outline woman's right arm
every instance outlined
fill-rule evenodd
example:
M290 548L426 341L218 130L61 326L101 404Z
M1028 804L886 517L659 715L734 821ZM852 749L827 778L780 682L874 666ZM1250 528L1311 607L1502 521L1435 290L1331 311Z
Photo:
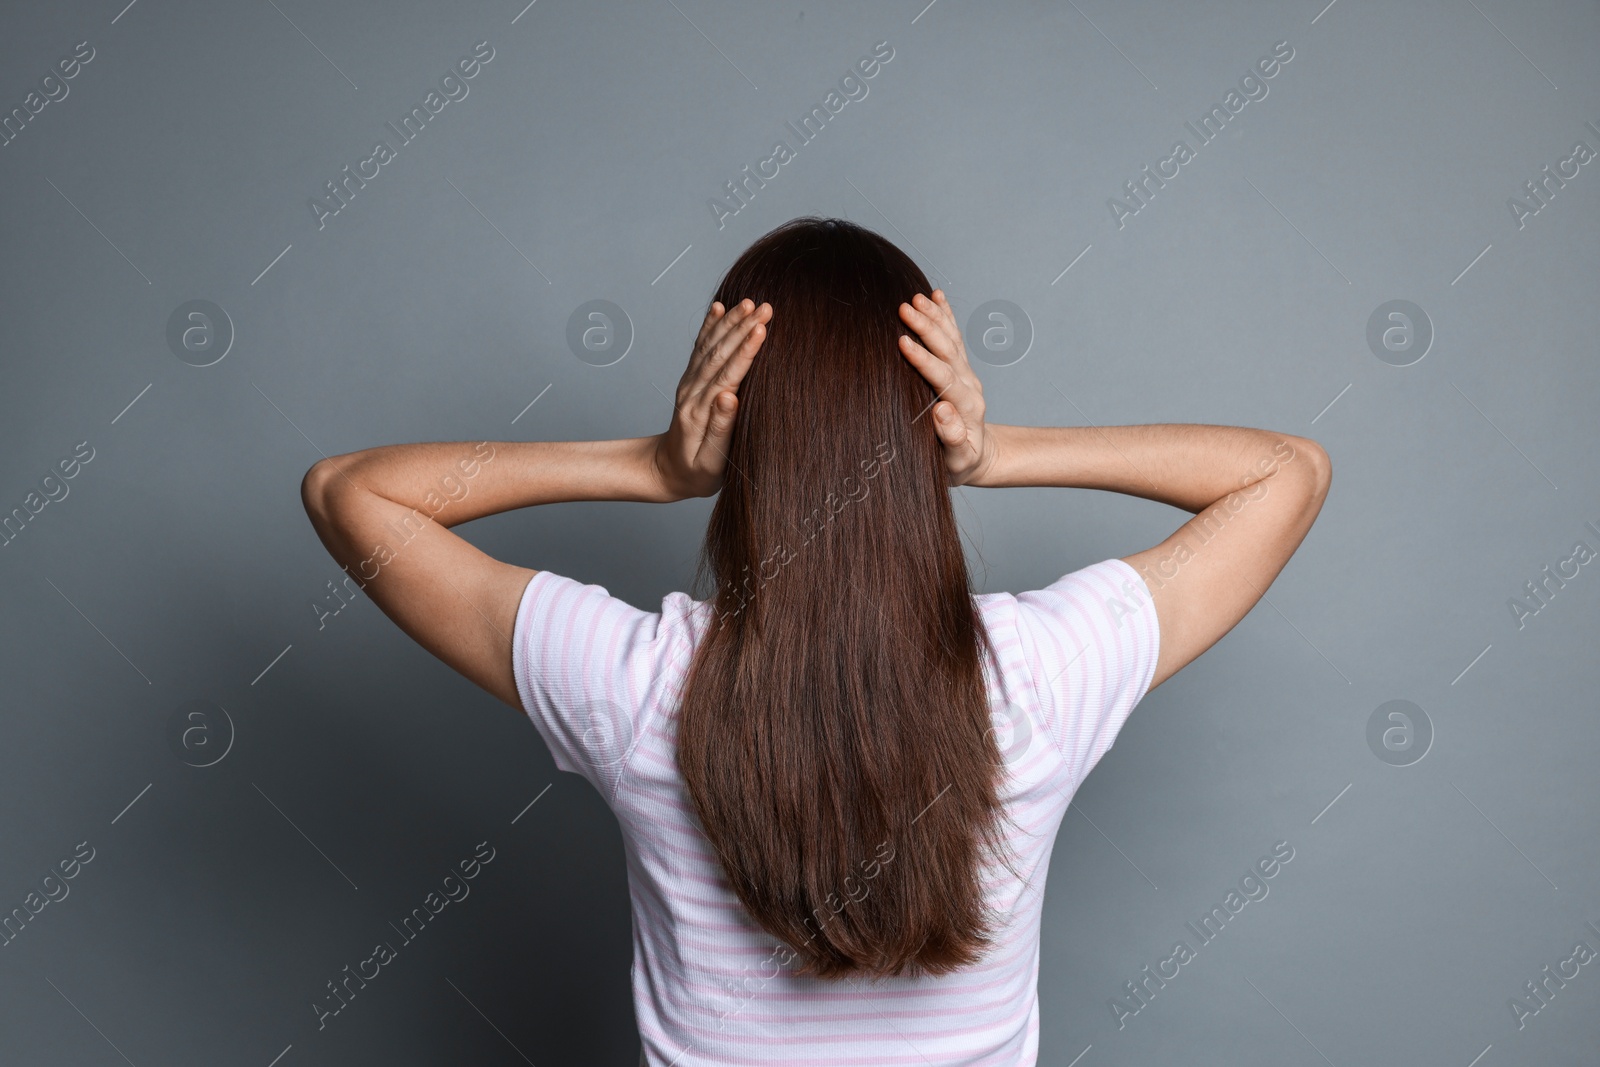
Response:
M1054 486L1110 490L1153 499L1195 514L1157 546L1123 558L1141 574L1151 592L1160 631L1160 647L1152 689L1211 647L1249 612L1297 549L1319 512L1331 482L1331 462L1319 444L1305 437L1247 428L1196 424L1165 424L1099 427L1032 427L985 424L981 384L970 368L953 311L938 289L931 300L919 294L901 309L901 317L924 343L903 335L901 350L939 393L931 412L946 453L952 483L991 487Z

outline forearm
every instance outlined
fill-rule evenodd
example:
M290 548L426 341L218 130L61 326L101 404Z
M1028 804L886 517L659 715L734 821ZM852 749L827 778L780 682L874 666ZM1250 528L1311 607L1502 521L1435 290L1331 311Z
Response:
M1156 500L1196 514L1233 492L1296 465L1296 458L1317 446L1303 437L1258 429L1202 424L1156 424L1096 427L1033 427L990 423L985 432L994 435L995 458L985 473L971 484L988 487L1053 486L1109 490ZM1300 463L1308 469L1316 463Z
M317 465L306 481L334 499L343 489L355 486L412 509L447 527L488 515L533 505L578 500L622 500L662 502L672 499L662 487L652 459L656 438L645 437L614 440L567 442L455 442L388 445L336 456Z

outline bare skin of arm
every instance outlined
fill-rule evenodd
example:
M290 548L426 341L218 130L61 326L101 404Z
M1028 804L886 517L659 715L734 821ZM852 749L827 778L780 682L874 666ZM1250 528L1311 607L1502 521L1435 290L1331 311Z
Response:
M678 388L669 430L653 436L609 441L437 443L383 446L323 459L306 473L301 496L314 528L330 553L402 630L447 664L515 709L521 707L511 668L511 637L520 596L536 571L495 560L449 529L477 517L537 504L578 500L671 501L716 493L738 404L737 388L759 348L773 308L744 301L731 310L711 305ZM1197 515L1160 544L1126 558L1148 583L1162 633L1154 687L1213 645L1250 610L1299 545L1319 511L1332 475L1329 460L1318 444L1303 437L1234 427L1187 425L1061 428L984 425L981 384L970 369L950 305L938 290L900 306L902 319L928 346L903 335L901 351L941 394L931 413L945 446L951 485L995 486L1045 485L1108 489L1161 501Z
M326 458L313 466L302 480L301 495L309 518L325 547L394 623L435 656L513 708L522 708L512 672L512 634L521 594L537 571L495 560L449 529L475 518L532 505L575 500L671 501L713 494L721 483L725 449L737 408L737 388L765 334L773 309L746 300L731 310L711 304L675 398L675 411L667 431L650 437L588 442L468 442L389 445Z
M1109 490L1159 501L1195 514L1160 544L1124 558L1149 585L1160 629L1160 649L1151 688L1159 685L1222 638L1250 611L1298 548L1319 513L1331 483L1331 462L1321 446L1306 437L1256 429L1198 424L1163 424L1097 427L1030 427L984 423L982 388L967 359L955 316L941 290L930 297L919 294L899 308L902 320L917 336L902 335L901 352L940 393L931 413L944 445L951 483L986 487L1053 486Z

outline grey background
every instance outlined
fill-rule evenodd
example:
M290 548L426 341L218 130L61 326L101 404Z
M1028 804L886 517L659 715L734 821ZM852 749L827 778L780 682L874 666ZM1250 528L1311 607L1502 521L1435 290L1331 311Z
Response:
M96 855L0 954L0 1060L18 1064L634 1063L628 900L617 826L589 784L557 771L534 728L415 647L364 598L321 622L312 604L338 574L300 510L297 482L319 454L408 440L583 439L657 432L715 278L754 237L800 213L848 216L902 244L966 314L990 298L1017 303L1036 335L1026 359L981 370L993 420L1037 424L1200 422L1260 426L1316 437L1334 457L1335 483L1319 522L1264 602L1215 648L1147 699L1072 804L1049 875L1040 988L1043 1064L1594 1064L1600 963L1586 966L1520 1032L1508 1001L1600 924L1595 640L1600 564L1587 566L1519 629L1507 602L1581 540L1598 550L1596 236L1600 162L1591 162L1520 229L1506 202L1580 140L1600 150L1596 5L1567 2L1008 4L475 3L328 7L299 0L8 5L0 22L0 109L16 108L61 55L87 39L97 54L1 154L0 513L8 513L81 440L96 456L0 555L0 914L15 908L83 840ZM495 556L596 582L647 609L688 583L709 500L666 506L574 503L486 519L464 531ZM960 491L958 505L981 590L1019 590L1160 541L1186 516L1154 502L1084 491ZM1108 1003L1279 840L1296 850L1270 887L1120 1030ZM720 230L706 204L880 40L895 50L868 88ZM308 1005L483 840L497 854L454 903L321 1032ZM320 232L308 204L483 39L496 57ZM1107 205L1281 39L1295 57L1121 230ZM637 333L626 359L595 368L566 347L567 316L592 298L621 305ZM224 307L238 334L220 363L188 366L165 343L168 315L194 298ZM1420 305L1436 335L1419 363L1389 366L1365 342L1368 316L1394 298ZM1368 717L1396 698L1423 708L1436 735L1422 761L1393 767L1367 746ZM225 708L235 734L225 759L194 768L168 746L172 716L193 699Z

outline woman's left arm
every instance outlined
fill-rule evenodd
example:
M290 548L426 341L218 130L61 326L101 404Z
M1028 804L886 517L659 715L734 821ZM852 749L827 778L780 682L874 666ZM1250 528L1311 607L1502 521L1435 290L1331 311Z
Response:
M655 436L603 441L435 443L384 446L327 458L316 463L302 479L301 498L316 532L332 556L400 629L438 658L515 709L522 708L512 670L512 633L521 596L536 570L496 561L448 528L472 519L536 504L583 500L666 502L713 493L720 483L734 407L729 403L764 334L765 315L741 305L729 314L713 303L680 386L670 429Z
M391 620L432 654L516 709L521 707L512 672L511 637L520 596L536 571L494 559L448 528L475 518L534 504L579 500L667 500L652 469L653 437L614 441L439 443L382 446L318 461L307 473L300 488L307 513L325 547Z

